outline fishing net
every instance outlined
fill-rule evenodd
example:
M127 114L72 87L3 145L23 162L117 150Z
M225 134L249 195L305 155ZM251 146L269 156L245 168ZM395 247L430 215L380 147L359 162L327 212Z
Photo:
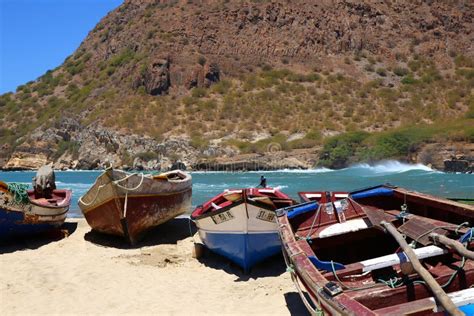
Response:
M29 203L29 199L27 191L28 187L28 185L27 184L13 183L8 183L8 185L7 189L13 196L14 203L19 204L25 204Z

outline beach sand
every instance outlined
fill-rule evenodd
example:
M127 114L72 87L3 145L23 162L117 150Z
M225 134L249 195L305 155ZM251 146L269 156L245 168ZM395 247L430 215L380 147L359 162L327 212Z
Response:
M64 239L54 235L55 240L51 240L51 236L0 244L0 315L45 314L171 314L175 315L192 314L209 314L308 315L285 268L282 256L277 256L258 265L247 275L227 260L208 251L199 259L192 258L193 240L190 236L188 219L178 218L162 225L150 232L145 240L135 247L130 247L119 238L93 233L84 219L68 219L66 227L70 235Z

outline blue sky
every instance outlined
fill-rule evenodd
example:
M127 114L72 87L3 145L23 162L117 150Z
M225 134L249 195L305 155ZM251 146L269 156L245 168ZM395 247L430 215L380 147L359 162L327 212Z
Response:
M66 57L73 53L94 26L109 12L121 4L124 0L0 0L0 94L10 91L15 91L16 87L40 76L50 69L57 67L64 61Z

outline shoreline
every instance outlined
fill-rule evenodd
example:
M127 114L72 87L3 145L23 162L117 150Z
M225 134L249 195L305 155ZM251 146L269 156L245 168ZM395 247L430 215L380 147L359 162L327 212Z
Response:
M282 256L276 256L259 264L247 275L224 258L208 251L199 259L191 258L193 243L185 220L178 218L159 226L151 231L144 240L135 247L129 247L122 239L92 232L84 219L67 218L65 226L71 235L64 238L49 238L23 239L10 245L0 244L0 292L2 296L2 305L0 309L3 315L38 314L179 314L239 314L308 315L285 268Z

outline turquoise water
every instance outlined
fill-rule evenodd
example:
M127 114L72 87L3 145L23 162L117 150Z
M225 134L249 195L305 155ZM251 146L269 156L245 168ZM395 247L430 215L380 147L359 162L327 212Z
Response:
M435 171L421 164L409 165L394 161L389 161L372 166L361 164L341 170L319 169L299 171L293 170L287 170L267 172L240 172L236 173L216 172L192 172L193 180L193 206L201 204L210 198L228 188L252 187L259 184L260 175L264 173L269 186L276 187L296 199L298 191L323 190L353 190L364 187L385 183L389 183L422 192L445 197L451 197L474 198L474 175L446 173ZM100 173L100 171L56 171L57 188L67 188L73 190L73 201L69 217L82 217L77 205L78 198L85 193ZM0 180L7 182L18 182L30 184L35 172L0 172Z

